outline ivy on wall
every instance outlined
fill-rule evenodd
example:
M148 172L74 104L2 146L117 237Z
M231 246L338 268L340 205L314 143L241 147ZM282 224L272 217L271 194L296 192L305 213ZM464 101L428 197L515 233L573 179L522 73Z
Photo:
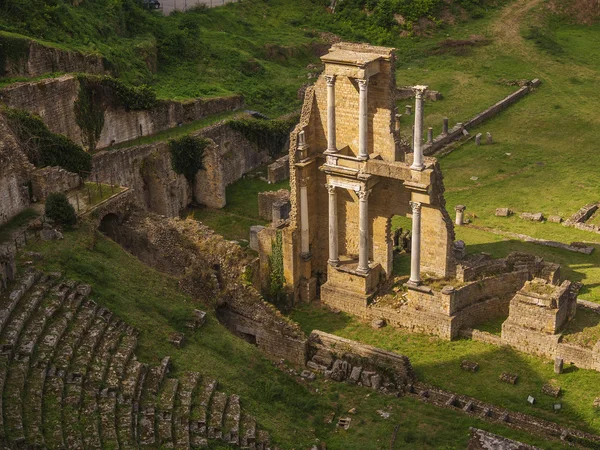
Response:
M271 301L277 305L281 302L282 298L281 298L284 293L284 286L285 280L284 276L283 257L282 232L278 230L272 244L271 254L269 257L270 272L269 295Z
M76 122L82 132L82 139L84 143L90 151L94 151L98 140L104 126L104 108L102 104L102 93L98 86L93 83L89 83L87 78L80 78L80 86L77 99L74 104L74 109Z
M207 139L200 137L196 137L188 135L177 139L170 140L169 143L173 170L177 173L185 176L190 183L193 183L196 173L205 168L203 162L205 150L209 143Z
M251 118L235 119L228 122L229 126L233 129L243 134L247 139L255 144L261 149L265 148L271 157L276 157L281 153L289 136L291 129L298 121L298 115L291 118L267 120Z
M8 71L8 67L10 63L16 63L27 59L29 55L29 40L23 38L10 36L2 34L4 35L0 35L0 76L4 76Z
M64 135L56 134L50 131L40 117L31 114L25 111L6 108L4 112L9 126L18 139L30 162L37 167L59 166L73 173L90 172L92 165L92 158L82 147L74 143Z

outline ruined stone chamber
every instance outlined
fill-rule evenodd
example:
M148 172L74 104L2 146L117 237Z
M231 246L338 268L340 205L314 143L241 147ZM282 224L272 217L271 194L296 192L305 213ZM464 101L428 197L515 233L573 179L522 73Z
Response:
M423 158L419 145L413 154L402 149L396 125L394 97L395 85L393 49L363 45L342 43L334 45L328 54L322 57L325 67L324 73L306 95L300 122L292 134L290 153L292 211L290 215L290 224L283 232L285 278L297 300L309 301L315 298L319 287L321 300L324 304L364 317L370 316L369 303L392 273L393 259L391 220L394 215L413 217L413 230L420 229L421 237L412 238L418 245L413 251L415 269L410 284L418 290L420 270L444 278L453 272L451 254L454 234L452 221L445 208L441 172L434 158ZM420 87L415 90L421 102L425 87ZM416 112L422 122L422 108Z

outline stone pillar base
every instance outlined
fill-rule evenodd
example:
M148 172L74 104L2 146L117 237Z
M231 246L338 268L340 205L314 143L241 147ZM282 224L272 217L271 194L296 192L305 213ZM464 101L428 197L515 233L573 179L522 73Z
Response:
M309 279L301 279L299 287L299 293L300 301L307 303L311 302L316 299L317 293L317 277L312 277Z

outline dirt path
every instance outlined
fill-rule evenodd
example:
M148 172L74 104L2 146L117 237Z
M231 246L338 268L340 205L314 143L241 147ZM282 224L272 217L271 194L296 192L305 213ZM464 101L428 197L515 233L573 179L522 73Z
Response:
M522 36L520 32L523 19L529 11L543 2L543 0L517 0L516 2L508 4L504 9L496 21L492 24L492 31L500 43L507 44L526 52Z

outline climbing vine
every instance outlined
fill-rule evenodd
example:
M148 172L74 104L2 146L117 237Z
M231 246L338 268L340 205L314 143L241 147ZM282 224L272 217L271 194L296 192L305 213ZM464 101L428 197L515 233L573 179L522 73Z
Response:
M73 173L90 172L92 164L92 158L84 149L63 135L52 133L40 118L25 111L6 108L4 112L10 128L18 139L30 162L37 167L59 166Z
M205 150L210 141L204 138L187 135L177 139L171 140L169 142L173 170L177 173L185 176L188 181L192 184L197 172L205 168L203 162Z
M18 37L9 36L4 34L0 36L0 75L5 75L9 69L8 64L28 59L29 51L29 40Z
M90 82L85 78L81 78L78 96L74 104L74 109L76 122L82 132L82 139L84 143L90 151L94 151L98 140L104 126L104 108L102 104L102 94L98 86Z
M269 256L270 272L269 295L273 302L277 304L280 302L282 294L284 293L284 284L285 280L284 276L283 257L282 232L278 230L272 244L271 255Z
M291 129L298 121L298 116L291 117L293 118L267 120L251 118L237 119L228 122L231 128L242 133L246 138L258 146L259 149L266 149L271 157L276 157L281 153L289 136Z

